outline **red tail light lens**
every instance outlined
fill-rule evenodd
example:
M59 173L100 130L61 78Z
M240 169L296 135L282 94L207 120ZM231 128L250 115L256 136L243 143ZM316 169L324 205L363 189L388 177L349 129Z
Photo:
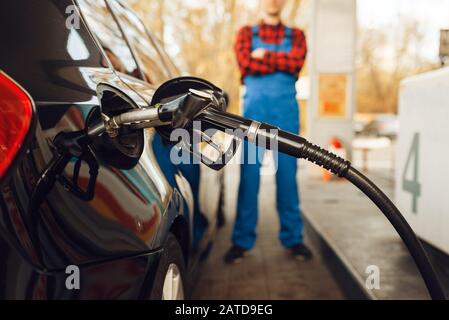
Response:
M0 180L3 178L20 149L25 139L30 128L33 114L33 104L30 98L24 90L5 74L0 71Z

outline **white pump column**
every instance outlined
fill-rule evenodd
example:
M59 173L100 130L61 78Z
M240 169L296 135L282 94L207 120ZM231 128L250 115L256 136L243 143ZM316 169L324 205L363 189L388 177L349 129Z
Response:
M309 102L307 134L311 141L323 146L327 146L329 141L334 137L340 138L348 152L348 157L351 157L351 145L354 137L353 128L353 117L355 106L355 79L356 69L355 65L357 20L356 13L356 0L312 0L311 27L308 34L309 52L310 95Z

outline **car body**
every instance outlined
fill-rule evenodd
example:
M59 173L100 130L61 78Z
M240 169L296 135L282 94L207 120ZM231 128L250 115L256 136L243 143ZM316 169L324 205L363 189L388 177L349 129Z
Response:
M185 295L188 295L194 281L199 259L209 246L216 223L214 215L206 216L199 213L192 188L199 168L187 168L186 172L170 163L170 151L154 129L145 130L141 146L133 137L118 143L132 154L134 148L142 147L143 152L138 161L127 168L128 154L114 149L96 155L100 166L95 187L95 197L90 201L82 200L58 182L40 199L38 208L33 211L33 191L55 153L53 142L58 133L83 130L93 118L102 116L91 111L103 103L96 90L99 83L106 83L126 93L136 105L148 106L157 87L165 81L178 75L178 71L161 47L136 16L118 1L104 0L17 0L3 2L0 6L0 40L2 47L0 55L0 69L24 88L34 100L37 116L37 124L29 148L0 191L0 299L137 299L160 298L160 293L154 294L156 283L161 283L161 261L180 248L183 262L170 263L169 268L175 265L182 274ZM80 289L68 286L67 281L74 267L79 269ZM86 185L90 178L87 168L82 167L80 181ZM70 163L63 174L69 177L73 174L74 163Z

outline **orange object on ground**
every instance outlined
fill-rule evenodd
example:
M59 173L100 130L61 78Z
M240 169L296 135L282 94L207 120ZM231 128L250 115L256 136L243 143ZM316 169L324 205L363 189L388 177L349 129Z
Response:
M332 137L328 144L328 150L340 156L345 157L346 155L346 150L344 149L344 145L341 139L340 139L336 137ZM322 178L324 182L330 182L332 179L333 175L330 171L323 169L323 173Z

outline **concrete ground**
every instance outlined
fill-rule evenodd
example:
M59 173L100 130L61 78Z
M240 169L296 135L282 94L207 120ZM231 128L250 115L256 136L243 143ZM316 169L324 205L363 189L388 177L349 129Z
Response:
M309 176L302 178L302 188L303 207L307 218L314 228L338 255L366 295L373 299L429 299L427 291L413 261L398 235L380 211L365 196L349 183L342 180L336 180L326 184L318 177ZM381 171L373 170L368 173L371 179L377 184L391 197L393 193L394 186L393 181L388 171ZM380 273L380 288L371 290L366 287L366 281L368 277L367 270L371 266L377 267Z
M202 267L200 278L193 295L193 299L224 299L239 300L278 299L282 300L343 299L342 293L330 272L322 261L318 251L314 250L315 257L311 261L303 262L293 259L277 240L279 224L275 208L274 176L264 176L261 183L260 212L258 230L258 239L255 247L240 265L225 265L223 261L224 254L230 247L230 240L235 213L236 193L239 175L238 170L235 166L227 169L226 179L227 193L227 224L218 234L209 258Z
M301 162L299 179L301 187L302 207L304 216L314 233L318 234L349 272L352 280L365 295L373 299L429 299L426 288L409 254L395 231L376 207L360 192L350 184L342 180L334 180L328 183L323 182L317 169ZM259 237L255 249L240 265L226 266L223 262L223 255L230 245L230 235L235 212L239 175L239 167L231 164L226 170L226 188L227 192L226 207L229 222L219 233L210 256L205 265L194 295L196 299L344 299L344 292L337 284L336 277L340 275L334 269L327 258L320 256L319 248L314 248L315 258L308 262L299 262L290 258L277 240L278 224L275 208L275 190L273 175L263 175L260 193L260 215L258 231ZM389 196L393 196L394 185L393 178L392 156L394 145L385 150L376 150L370 153L369 175ZM380 289L369 290L366 286L367 270L371 266L378 267L380 274ZM354 154L354 163L361 164L361 154Z

